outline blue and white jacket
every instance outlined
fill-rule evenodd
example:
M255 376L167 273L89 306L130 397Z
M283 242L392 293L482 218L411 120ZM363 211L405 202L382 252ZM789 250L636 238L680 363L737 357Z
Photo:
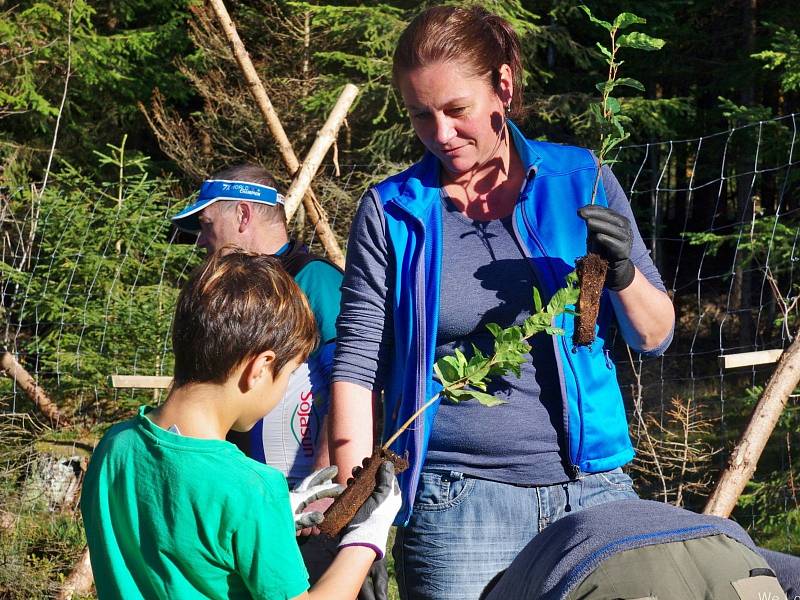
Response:
M439 160L428 152L420 162L376 185L372 190L383 210L390 261L394 261L391 304L394 326L394 344L391 362L384 383L384 440L442 388L432 376L438 322L442 243ZM590 201L598 165L590 150L527 140L513 123L508 122L512 140L528 175L513 214L514 235L533 265L544 301L563 285L578 258L586 253L587 227L576 211ZM606 348L606 331L613 314L607 292L603 294L595 341L590 347L572 347L573 315L560 315L555 324L567 333L553 338L564 409L564 431L573 475L606 471L628 463L634 454L628 433L627 421L614 366ZM406 524L409 518L438 403L426 411L390 448L399 454L409 453L411 467L399 476L403 494L403 506L395 523ZM608 205L602 184L595 200L599 205Z

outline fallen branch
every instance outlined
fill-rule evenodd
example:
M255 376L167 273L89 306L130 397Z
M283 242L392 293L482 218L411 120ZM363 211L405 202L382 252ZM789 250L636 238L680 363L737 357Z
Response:
M321 163L330 147L336 139L338 131L346 117L349 109L358 94L358 89L355 85L347 84L340 95L325 124L319 131L315 140L305 159L301 168L297 173L286 195L285 202L286 221L290 222L302 199L309 187Z
M274 138L281 156L290 174L294 177L301 166L282 125L250 58L240 38L233 22L222 0L208 0L230 44L235 58L243 74L248 87ZM344 267L344 256L329 225L323 215L321 208L310 190L303 197L303 204L309 218L316 229L320 239L330 259L340 267Z
M73 596L77 594L82 595L88 594L93 584L93 576L88 547L86 547L66 579L57 597L57 600L72 600Z
M796 336L791 344L783 354L758 403L747 427L731 456L727 467L720 477L717 485L704 509L704 513L724 517L730 515L747 483L751 479L764 448L779 419L788 398L800 381L800 336Z
M66 423L66 419L59 410L55 403L50 399L41 387L37 384L35 380L10 352L4 351L0 357L0 369L20 387L24 391L26 395L42 414L54 425Z

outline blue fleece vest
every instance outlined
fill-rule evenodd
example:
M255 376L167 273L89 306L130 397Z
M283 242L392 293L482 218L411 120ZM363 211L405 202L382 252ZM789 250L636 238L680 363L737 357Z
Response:
M441 387L432 375L438 323L442 241L440 197L440 162L428 152L421 161L372 188L382 206L395 274L393 303L395 348L384 391L384 439L388 438L422 405L437 394ZM590 150L527 140L513 123L508 123L512 141L529 176L513 212L514 233L534 268L544 301L564 285L566 275L574 269L575 260L586 253L586 224L577 214L577 209L589 203L598 167ZM564 427L573 474L603 472L627 463L634 455L628 433L627 421L614 366L605 347L607 327L613 313L607 293L603 294L594 344L574 349L571 342L575 317L564 313L555 324L566 331L553 339L564 410ZM398 455L408 452L411 467L399 476L404 503L395 524L407 524L438 405L437 401L390 446ZM596 203L607 206L603 185L599 185Z

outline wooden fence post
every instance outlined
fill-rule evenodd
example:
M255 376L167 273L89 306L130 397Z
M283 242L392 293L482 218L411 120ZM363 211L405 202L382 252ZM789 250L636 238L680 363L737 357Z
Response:
M208 0L230 44L235 58L243 74L251 93L275 140L282 158L291 176L295 177L300 165L282 125L250 58L240 38L233 22L222 0ZM320 239L330 259L340 267L344 267L344 256L329 225L324 217L317 201L309 190L303 197L303 204L309 218L316 229Z
M797 335L792 343L783 354L756 407L745 431L730 457L728 466L722 473L715 488L704 509L703 513L724 517L729 517L747 483L751 479L761 455L789 397L800 381L800 335Z

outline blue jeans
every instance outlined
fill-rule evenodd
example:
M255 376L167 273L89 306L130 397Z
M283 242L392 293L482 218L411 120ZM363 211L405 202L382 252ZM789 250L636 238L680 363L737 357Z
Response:
M407 526L398 528L393 553L401 598L405 600L477 600L488 583L509 565L526 544L551 522L571 512L610 501L636 497L630 478L620 468L603 473L582 474L578 479L561 484L537 487L524 487L468 477L458 472L422 472L411 518Z

